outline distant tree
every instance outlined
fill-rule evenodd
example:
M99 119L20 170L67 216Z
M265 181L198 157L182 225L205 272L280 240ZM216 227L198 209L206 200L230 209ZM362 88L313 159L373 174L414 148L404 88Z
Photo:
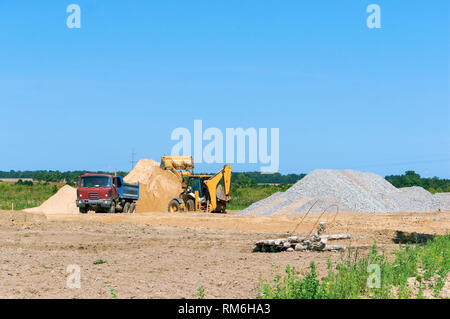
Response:
M436 192L450 192L450 179L439 179L438 177L428 178L424 178L420 176L420 175L413 171L409 170L402 175L390 175L385 177L385 179L398 188L415 186L419 186L424 188L433 193Z
M256 184L293 184L305 176L307 174L293 174L283 175L279 173L265 174L260 173L262 172L232 172L232 183L236 182L238 178L242 175L251 179L253 179ZM242 176L240 181L241 185L243 181Z

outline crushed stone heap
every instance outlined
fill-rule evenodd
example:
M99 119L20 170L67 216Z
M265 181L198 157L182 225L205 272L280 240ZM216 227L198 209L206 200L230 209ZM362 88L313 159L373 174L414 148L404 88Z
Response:
M297 214L306 213L315 202L312 212L321 212L330 206L329 211L335 211L336 207L331 205L338 205L339 211L356 212L397 212L404 211L425 212L450 209L450 198L449 193L437 194L433 195L421 187L410 187L398 189L382 177L375 174L350 170L316 169L295 184L284 193L278 192L263 200L256 202L237 214L242 215L254 215L259 216L276 215Z

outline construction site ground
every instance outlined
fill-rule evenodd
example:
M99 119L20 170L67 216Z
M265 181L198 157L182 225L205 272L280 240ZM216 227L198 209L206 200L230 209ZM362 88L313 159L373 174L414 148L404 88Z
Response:
M282 274L287 263L306 273L310 261L315 261L320 275L326 275L326 264L328 257L334 262L340 261L341 253L333 252L304 252L252 253L256 240L284 237L295 228L304 215L259 217L249 216L236 216L233 211L226 214L178 213L100 214L90 213L86 215L48 214L0 211L0 298L112 298L111 290L119 298L195 298L198 286L204 286L205 298L255 298L255 286L261 281L271 281L276 274ZM445 234L450 228L450 212L433 213L339 213L333 223L334 213L327 213L319 219L328 222L326 233L350 233L353 239L338 242L343 245L359 248L362 253L367 252L375 238L380 249L391 251L399 247L394 241L397 231L433 234ZM66 284L68 276L67 266L77 264L81 271L81 288L68 288ZM308 233L313 229L320 214L311 212L298 227L298 233ZM107 263L93 264L97 259Z

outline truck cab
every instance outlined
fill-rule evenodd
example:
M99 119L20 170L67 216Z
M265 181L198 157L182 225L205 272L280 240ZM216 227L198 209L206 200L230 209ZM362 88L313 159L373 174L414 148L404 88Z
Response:
M97 212L95 213L102 212L114 213L118 212L131 213L135 212L136 202L139 198L139 184L133 184L125 183L122 177L105 174L86 174L81 176L80 176L77 187L77 195L76 204L79 209L80 213L86 213L90 210Z

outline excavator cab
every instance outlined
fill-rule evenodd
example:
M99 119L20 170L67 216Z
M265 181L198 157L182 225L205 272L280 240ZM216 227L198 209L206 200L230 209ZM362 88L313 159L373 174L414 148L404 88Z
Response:
M200 177L193 177L192 180L192 190L194 193L197 192L199 197L203 197L203 192L202 181Z

